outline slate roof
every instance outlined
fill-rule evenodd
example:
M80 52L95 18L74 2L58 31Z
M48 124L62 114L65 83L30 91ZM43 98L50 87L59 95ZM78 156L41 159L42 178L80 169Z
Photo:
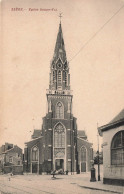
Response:
M119 126L124 125L124 108L115 118L114 116L114 120L113 118L109 123L98 128L99 135L102 136L102 132L107 130L112 129Z
M115 119L111 119L113 120L108 123L113 123L122 119L124 119L124 109L115 117L113 118Z
M59 29L56 42L54 53L53 61L55 61L60 57L64 63L66 60L66 53L64 43L63 35L62 31L61 22L59 25Z
M36 142L34 141L38 142L36 141L43 138L43 136L41 136L36 138L35 138L27 142L25 142L25 145L32 143L30 142Z
M90 146L94 145L92 144L94 143L90 143L87 139L80 138L82 137L77 137L77 141L84 142L84 144L86 144Z
M84 130L78 130L77 132L77 136L81 138L87 139L87 136Z
M37 129L34 129L34 131L32 137L33 139L37 138L41 136L41 130Z

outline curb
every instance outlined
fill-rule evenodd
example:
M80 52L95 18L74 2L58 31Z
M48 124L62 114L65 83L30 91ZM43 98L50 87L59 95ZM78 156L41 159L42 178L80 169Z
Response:
M78 185L79 186L86 189L97 190L107 192L119 194L123 194L123 192L114 191L110 190L103 189L91 187Z

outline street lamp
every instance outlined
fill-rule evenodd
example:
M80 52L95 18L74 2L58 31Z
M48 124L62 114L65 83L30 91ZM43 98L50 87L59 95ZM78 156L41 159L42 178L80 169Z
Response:
M28 146L29 145L25 144L26 153L25 157L26 155L26 160L24 160L26 165L26 172L28 172Z

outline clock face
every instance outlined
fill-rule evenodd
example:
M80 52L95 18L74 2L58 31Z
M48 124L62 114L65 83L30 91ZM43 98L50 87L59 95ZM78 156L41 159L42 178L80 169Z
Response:
M61 68L62 66L62 64L60 62L58 65L58 68Z

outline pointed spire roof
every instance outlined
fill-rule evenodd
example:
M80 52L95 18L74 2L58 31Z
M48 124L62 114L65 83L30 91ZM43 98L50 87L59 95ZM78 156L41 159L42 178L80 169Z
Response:
M62 62L64 63L66 60L66 53L64 43L63 35L62 30L61 23L60 21L59 28L59 29L56 42L55 48L54 52L53 61L55 61L59 58L61 58Z

